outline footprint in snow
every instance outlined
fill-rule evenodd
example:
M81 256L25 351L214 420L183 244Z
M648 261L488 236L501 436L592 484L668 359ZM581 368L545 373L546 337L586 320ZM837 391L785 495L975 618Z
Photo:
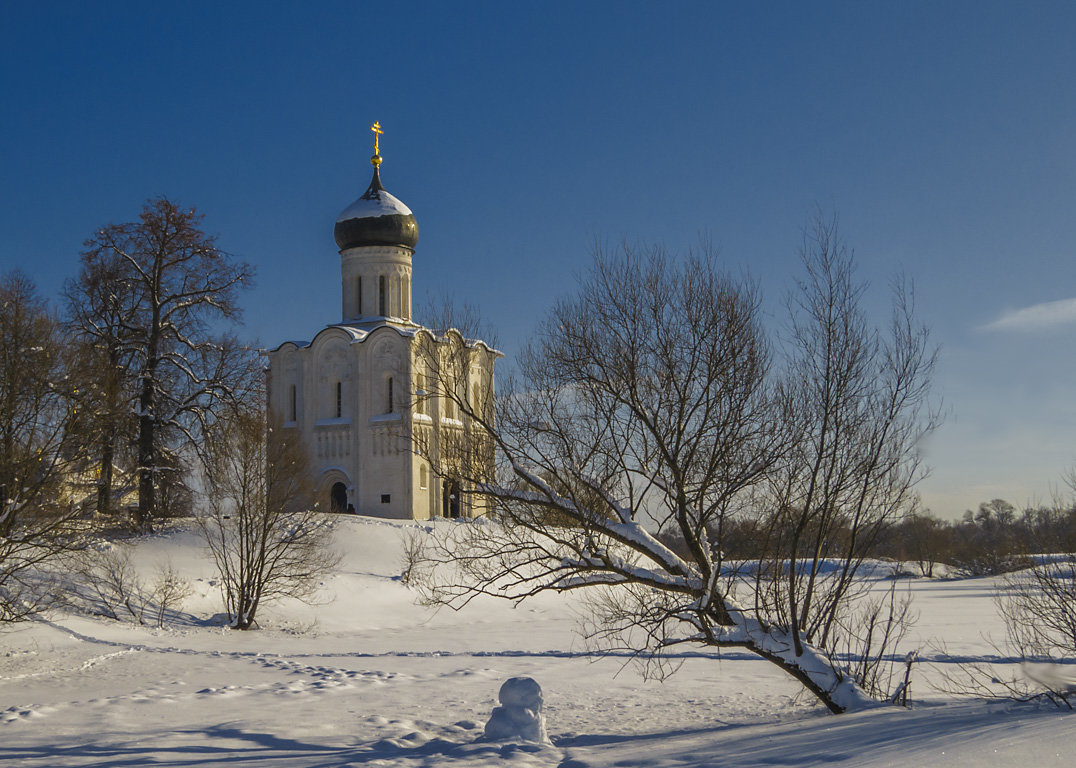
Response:
M25 709L13 707L4 711L2 714L4 722L15 722L29 718L39 716L31 709Z

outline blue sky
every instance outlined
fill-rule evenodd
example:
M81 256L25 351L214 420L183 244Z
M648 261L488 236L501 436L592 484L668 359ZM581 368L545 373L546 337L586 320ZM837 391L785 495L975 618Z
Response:
M370 123L382 122L383 181L417 214L421 235L414 263L415 303L429 290L479 305L509 354L584 268L594 241L662 242L677 250L711 239L731 267L758 279L775 314L794 275L801 229L816 208L836 212L882 312L887 280L899 268L915 280L920 313L943 350L935 388L949 416L926 447L933 474L922 487L927 505L945 517L999 495L1018 504L1044 501L1076 458L1076 258L1076 6L1070 3L332 3L2 3L0 7L0 271L22 266L50 297L75 270L81 243L98 225L133 219L147 198L162 194L200 209L221 246L258 266L258 286L246 296L246 332L270 347L339 319L339 260L332 238L332 222L369 183Z

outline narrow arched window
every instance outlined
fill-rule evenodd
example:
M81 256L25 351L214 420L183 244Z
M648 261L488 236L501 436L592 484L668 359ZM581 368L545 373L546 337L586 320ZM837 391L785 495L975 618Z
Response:
M361 316L363 311L362 306L362 280L361 276L357 278L356 295L357 300L356 307L356 315Z
M292 383L289 393L290 405L289 409L290 417L289 421L297 421L297 391L296 386Z
M336 381L336 417L339 418L342 416L342 381Z
M424 490L428 490L428 471L426 465L422 464L420 468L420 489Z
M387 381L387 409L386 413L394 413L393 400L393 378L389 377Z
M383 316L387 316L386 307L386 302L387 296L386 289L385 278L383 275L378 277L379 283L378 287L379 291L379 315Z

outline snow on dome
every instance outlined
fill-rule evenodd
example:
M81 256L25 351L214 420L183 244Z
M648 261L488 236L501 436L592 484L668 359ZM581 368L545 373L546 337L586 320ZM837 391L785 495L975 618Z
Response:
M364 195L347 207L338 217L337 222L341 222L350 219L370 218L389 215L402 215L409 216L413 213L404 203L387 191L381 190L374 196L368 198Z
M365 246L399 246L414 249L418 239L417 221L409 208L400 200L385 190L381 183L376 164L370 185L364 194L344 210L337 219L334 229L334 237L341 250Z

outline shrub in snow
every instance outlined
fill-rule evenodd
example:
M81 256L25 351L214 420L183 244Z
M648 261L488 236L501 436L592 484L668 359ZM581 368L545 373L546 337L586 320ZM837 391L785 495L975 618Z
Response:
M992 643L998 657L1019 660L1019 669L1010 666L1002 667L983 661L975 661L959 665L958 670L945 676L944 690L953 693L988 698L1006 698L1020 701L1045 700L1069 709L1076 709L1076 555L1037 555L1033 566L1027 570L1007 575L999 586L995 601L1006 628L1005 639Z
M492 740L506 740L515 739L546 744L551 743L546 732L543 712L543 700L540 685L531 677L515 677L507 680L500 688L499 699L501 705L494 709L485 727L485 738Z
M422 569L424 564L423 555L424 550L422 536L417 530L411 530L406 534L401 562L401 568L400 579L402 583L409 586L423 577Z
M74 606L79 606L93 614L119 621L132 620L140 624L152 623L162 628L168 618L191 593L190 584L182 578L169 561L157 565L154 581L148 584L141 578L133 562L131 545L122 543L106 543L97 547L89 547L71 554L65 565L69 575L67 586L67 601Z

